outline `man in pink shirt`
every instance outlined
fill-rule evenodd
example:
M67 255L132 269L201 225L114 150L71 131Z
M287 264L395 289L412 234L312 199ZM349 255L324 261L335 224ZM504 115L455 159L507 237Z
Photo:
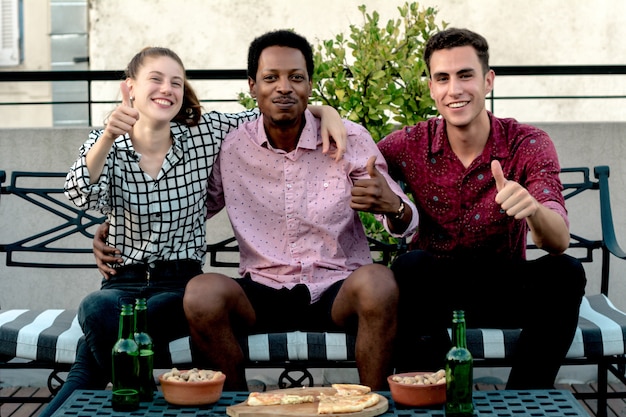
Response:
M468 327L522 328L519 342L505 346L514 362L507 383L509 389L550 388L573 339L586 280L584 270L579 261L564 254L569 242L569 226L559 176L560 166L553 143L545 132L512 119L498 118L485 109L485 96L492 91L495 74L489 67L488 43L482 36L468 30L452 28L434 35L426 44L424 56L430 76L429 88L441 116L392 133L377 145L389 164L389 174L405 183L415 199L421 226L408 247L412 250L398 258L392 267L400 287L399 366L407 369L436 368L442 365L449 345L446 330L450 325L453 309L464 309ZM547 253L533 261L526 261L526 243L529 230L533 242ZM435 314L414 314L416 301L420 303L420 312L431 311Z
M225 390L247 390L243 365L243 353L235 335L245 333L297 330L342 330L356 333L356 359L360 382L375 389L383 388L391 367L391 354L396 331L398 289L392 272L385 266L373 263L358 211L375 212L391 233L405 236L417 225L416 208L387 173L385 162L368 132L360 126L345 120L349 146L342 160L332 163L322 152L319 123L306 108L312 87L313 60L311 47L306 39L290 31L268 32L251 43L248 58L249 87L262 114L257 121L245 124L227 136L211 174L207 209L210 216L226 207L240 250L240 278L234 279L218 273L203 274L191 280L187 286L184 303L194 345L206 360L205 365L228 374Z

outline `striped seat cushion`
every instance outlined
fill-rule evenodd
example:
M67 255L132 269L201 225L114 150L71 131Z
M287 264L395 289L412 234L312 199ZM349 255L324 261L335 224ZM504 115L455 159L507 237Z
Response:
M308 332L294 331L293 332L250 335L240 341L245 354L250 362L258 363L263 362L308 361L313 362L336 361L354 361L355 343L355 337L341 333ZM192 358L190 353L189 336L170 343L170 352L173 363L190 363Z
M78 339L83 335L73 310L16 310L0 311L0 356L7 358L15 357L49 363L70 364L74 361ZM257 363L267 362L306 361L322 363L326 361L354 361L354 337L340 333L295 332L251 335L240 341L249 361ZM617 309L604 294L584 297L581 307L578 327L567 358L594 358L624 354L626 350L626 314ZM468 329L468 346L475 358L507 358L519 337L519 329ZM186 337L171 342L169 348L173 364L191 364L190 338Z
M65 364L74 362L78 340L83 334L77 319L75 310L50 309L46 310L17 310L0 311L0 356L11 358L15 357L49 363L60 363Z
M619 355L626 353L626 314L616 308L608 298L601 294L584 297L580 307L578 326L566 358L599 358L605 356ZM475 358L495 359L508 358L519 338L520 329L467 329L468 347Z

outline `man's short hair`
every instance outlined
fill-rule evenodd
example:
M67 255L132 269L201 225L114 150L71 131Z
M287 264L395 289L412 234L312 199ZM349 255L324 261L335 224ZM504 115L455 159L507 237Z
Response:
M450 28L434 34L427 42L424 51L424 59L430 74L430 62L432 55L435 51L457 47L467 46L471 46L475 49L483 70L483 74L486 74L489 69L489 48L487 40L479 34L467 29L454 28Z
M260 56L263 50L272 46L280 46L292 48L300 50L305 58L307 73L311 80L314 69L313 56L312 48L306 38L289 30L278 30L276 31L268 32L254 39L250 45L248 55L248 61L247 74L249 78L255 80Z

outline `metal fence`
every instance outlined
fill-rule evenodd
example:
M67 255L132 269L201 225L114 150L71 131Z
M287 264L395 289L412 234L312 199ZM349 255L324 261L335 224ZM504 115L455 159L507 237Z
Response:
M498 76L511 80L519 80L510 85L518 85L523 94L516 94L515 89L510 86L504 89L496 88L488 98L490 109L493 113L498 104L507 101L532 100L626 100L626 65L572 65L570 66L494 66L493 68ZM102 100L94 98L94 83L105 81L120 81L123 76L123 71L24 71L0 72L0 89L4 83L35 82L82 82L86 83L84 100L54 101L0 101L0 106L51 105L87 105L88 124L93 126L93 105L114 103L114 100ZM208 70L187 70L187 76L191 81L238 81L246 79L246 71L242 69ZM525 81L539 78L555 80L568 80L566 90L577 92L562 94L541 86L536 94L526 87ZM199 97L202 103L237 102L237 96L223 98L215 97ZM584 93L582 82L586 77L592 87L590 93ZM604 79L604 87L599 89L595 87L598 81L598 77Z

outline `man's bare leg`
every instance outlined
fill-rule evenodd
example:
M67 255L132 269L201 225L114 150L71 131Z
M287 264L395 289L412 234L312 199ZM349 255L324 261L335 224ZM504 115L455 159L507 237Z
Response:
M210 273L195 277L187 284L183 303L186 316L189 323L192 340L205 362L214 369L222 371L226 376L224 390L229 391L248 391L245 376L244 359L242 350L237 340L233 327L233 322L240 323L245 326L249 326L255 321L255 312L240 286L230 278L222 274Z
M351 316L357 315L358 323L356 346L356 361L361 383L370 387L374 390L387 389L386 377L392 372L391 365L392 353L397 327L397 315L398 289L392 272L387 268L381 265L374 264L361 267L347 278L336 297L332 310L332 318L338 325L343 326Z

